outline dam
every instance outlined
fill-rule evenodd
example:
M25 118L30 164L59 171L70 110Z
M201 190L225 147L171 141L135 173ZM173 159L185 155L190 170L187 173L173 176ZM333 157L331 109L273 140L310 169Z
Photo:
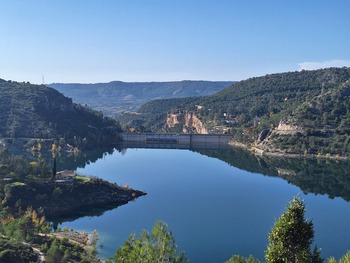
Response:
M231 135L223 134L166 134L144 133L121 133L120 135L124 143L136 143L159 144L175 144L179 146L187 146L199 145L227 145L233 137Z

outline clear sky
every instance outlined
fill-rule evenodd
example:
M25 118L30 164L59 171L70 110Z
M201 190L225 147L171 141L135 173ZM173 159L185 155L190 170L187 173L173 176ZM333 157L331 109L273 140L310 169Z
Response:
M271 73L334 66L350 66L350 0L345 0L0 0L0 78L8 80L27 81L34 83L41 83L44 74L45 83L60 82L75 82L84 83L107 82L114 80L129 81L217 80L239 80Z

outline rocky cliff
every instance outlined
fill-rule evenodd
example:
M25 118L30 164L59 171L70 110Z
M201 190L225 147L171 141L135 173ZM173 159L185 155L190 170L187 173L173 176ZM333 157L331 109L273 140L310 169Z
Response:
M177 132L189 133L208 134L208 132L204 125L197 115L193 112L189 111L180 111L176 113L171 113L167 114L166 125L166 129L169 130L174 130Z

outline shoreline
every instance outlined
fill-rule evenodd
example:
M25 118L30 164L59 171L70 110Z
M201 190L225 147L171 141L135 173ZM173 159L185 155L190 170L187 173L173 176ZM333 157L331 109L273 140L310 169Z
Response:
M265 156L277 158L299 158L314 159L335 160L347 161L350 160L350 157L338 155L322 154L324 155L316 154L312 154L290 153L284 153L276 151L267 151L262 149L255 146L250 146L250 147L246 144L240 142L234 141L230 141L228 144L233 147L239 148L250 152L258 156Z

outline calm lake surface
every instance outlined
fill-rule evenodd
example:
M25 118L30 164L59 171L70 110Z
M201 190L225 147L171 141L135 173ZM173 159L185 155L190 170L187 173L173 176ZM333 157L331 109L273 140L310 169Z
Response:
M138 235L142 229L150 231L157 220L161 220L167 223L174 236L179 249L184 251L191 262L223 262L235 254L246 256L251 254L263 260L267 242L267 236L274 222L284 211L290 200L298 194L305 200L307 211L306 217L313 220L315 233L315 244L322 249L321 254L323 258L334 256L338 258L350 248L350 205L348 195L347 181L350 175L339 174L348 169L348 164L299 160L266 160L252 156L247 153L230 149L212 150L203 149L196 151L173 149L142 149L132 148L110 153L97 160L77 169L78 173L95 176L114 182L147 192L147 195L127 204L94 217L83 217L70 222L64 222L58 227L72 227L77 230L89 231L98 230L100 237L99 255L105 259L113 255L117 247L121 245L133 231Z

